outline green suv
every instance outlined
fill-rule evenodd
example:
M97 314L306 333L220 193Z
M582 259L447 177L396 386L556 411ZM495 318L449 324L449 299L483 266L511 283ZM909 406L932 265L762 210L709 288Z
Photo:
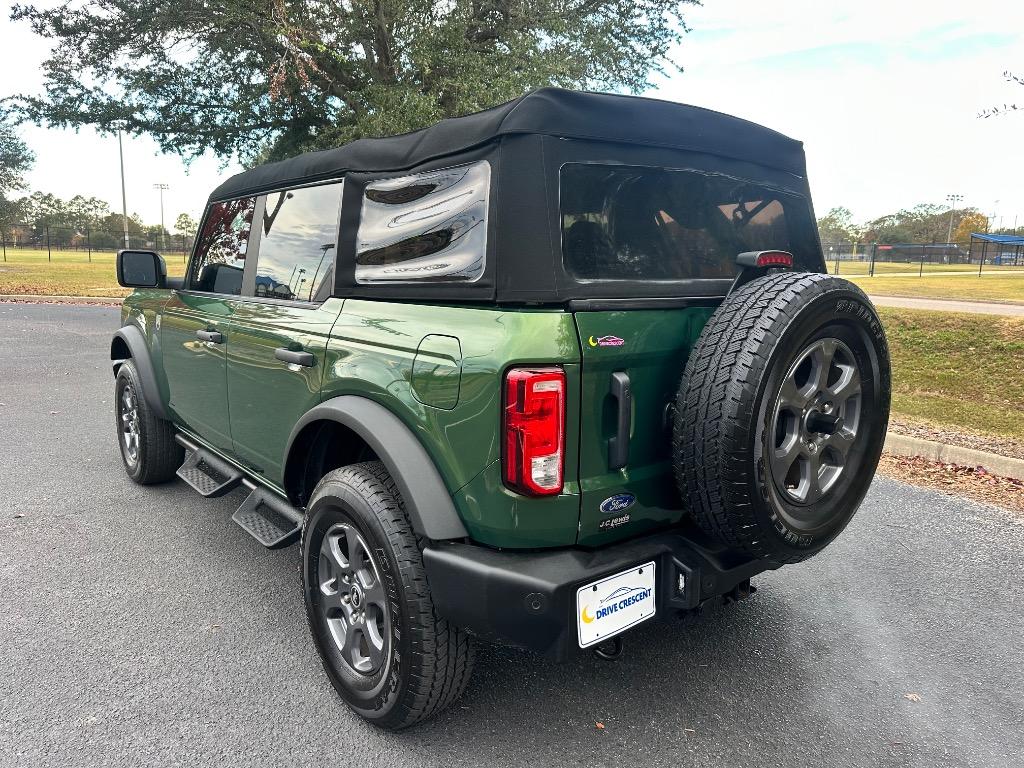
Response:
M684 105L632 97L543 89L501 106L396 137L363 140L247 170L225 181L210 197L186 275L172 280L156 252L126 250L118 254L118 282L131 288L113 344L118 438L127 474L142 485L180 478L206 497L247 490L233 520L268 548L300 542L303 592L311 633L332 683L355 712L383 728L404 728L443 709L460 695L471 672L475 640L532 649L558 661L585 647L608 659L621 651L621 632L655 617L663 619L751 594L750 577L818 553L848 524L866 493L879 458L888 417L890 378L886 338L871 303L856 286L825 273L799 142L737 118Z

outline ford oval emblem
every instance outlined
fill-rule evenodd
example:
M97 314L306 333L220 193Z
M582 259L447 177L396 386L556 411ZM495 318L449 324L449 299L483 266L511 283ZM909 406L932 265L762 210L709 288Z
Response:
M629 508L635 503L636 498L633 494L623 493L609 497L600 504L600 511L604 514L612 514L617 513Z

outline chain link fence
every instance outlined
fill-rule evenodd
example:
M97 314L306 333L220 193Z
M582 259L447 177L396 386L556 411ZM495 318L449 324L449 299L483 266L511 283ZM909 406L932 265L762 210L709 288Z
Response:
M1019 245L1000 246L991 242L984 248L977 242L918 244L888 244L847 242L822 242L823 253L830 273L841 275L889 275L918 276L944 274L982 273L986 271L1018 271L1024 275L1024 249Z
M127 245L124 230L60 227L44 226L35 227L17 227L7 230L0 230L0 242L4 261L8 261L9 251L11 257L28 257L50 261L92 261L94 257L109 256L126 247L155 250L163 254L165 258L180 257L184 263L191 252L194 240L194 234L158 232L129 232Z
M909 275L976 273L995 270L1024 272L1024 245L989 243L983 247L977 242L918 244L888 244L835 241L822 243L823 253L830 273L840 275ZM36 227L22 226L0 231L3 262L9 257L51 261L91 261L95 258L112 257L117 250L126 247L124 230L40 226ZM179 257L185 262L192 250L195 234L151 232L129 232L127 247L156 250L169 259Z

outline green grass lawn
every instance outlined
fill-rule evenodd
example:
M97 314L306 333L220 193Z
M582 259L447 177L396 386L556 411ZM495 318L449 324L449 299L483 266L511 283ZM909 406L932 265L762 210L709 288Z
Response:
M887 308L878 309L887 332L893 365L893 413L954 428L1022 439L1024 433L1024 318Z
M85 251L52 251L52 260L47 259L47 250L15 249L8 247L5 262L0 256L0 294L56 295L102 297L119 297L127 295L129 291L117 285L115 270L115 253L95 251L90 255ZM184 265L181 254L171 253L165 255L169 275L183 275Z
M841 275L849 278L869 294L929 298L1024 303L1024 269L1018 267L1016 272L985 273L980 277L975 274L967 275L952 275L892 276L883 275L874 277Z

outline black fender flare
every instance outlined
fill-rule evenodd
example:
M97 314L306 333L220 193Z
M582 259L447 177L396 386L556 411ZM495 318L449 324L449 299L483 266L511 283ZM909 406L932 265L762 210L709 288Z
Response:
M322 402L305 413L292 429L285 452L286 477L289 462L297 459L291 456L293 445L305 426L317 421L334 421L350 429L363 439L389 471L400 491L415 532L432 540L467 538L468 534L437 468L419 440L400 419L383 406L372 400L357 395L341 395Z
M114 334L114 339L120 339L129 348L130 356L134 363L143 387L143 395L146 402L155 415L167 421L169 417L160 396L160 392L151 358L149 347L141 330L133 325L126 325L117 330ZM111 342L111 358L114 362L114 375L125 359L115 351L116 341Z

